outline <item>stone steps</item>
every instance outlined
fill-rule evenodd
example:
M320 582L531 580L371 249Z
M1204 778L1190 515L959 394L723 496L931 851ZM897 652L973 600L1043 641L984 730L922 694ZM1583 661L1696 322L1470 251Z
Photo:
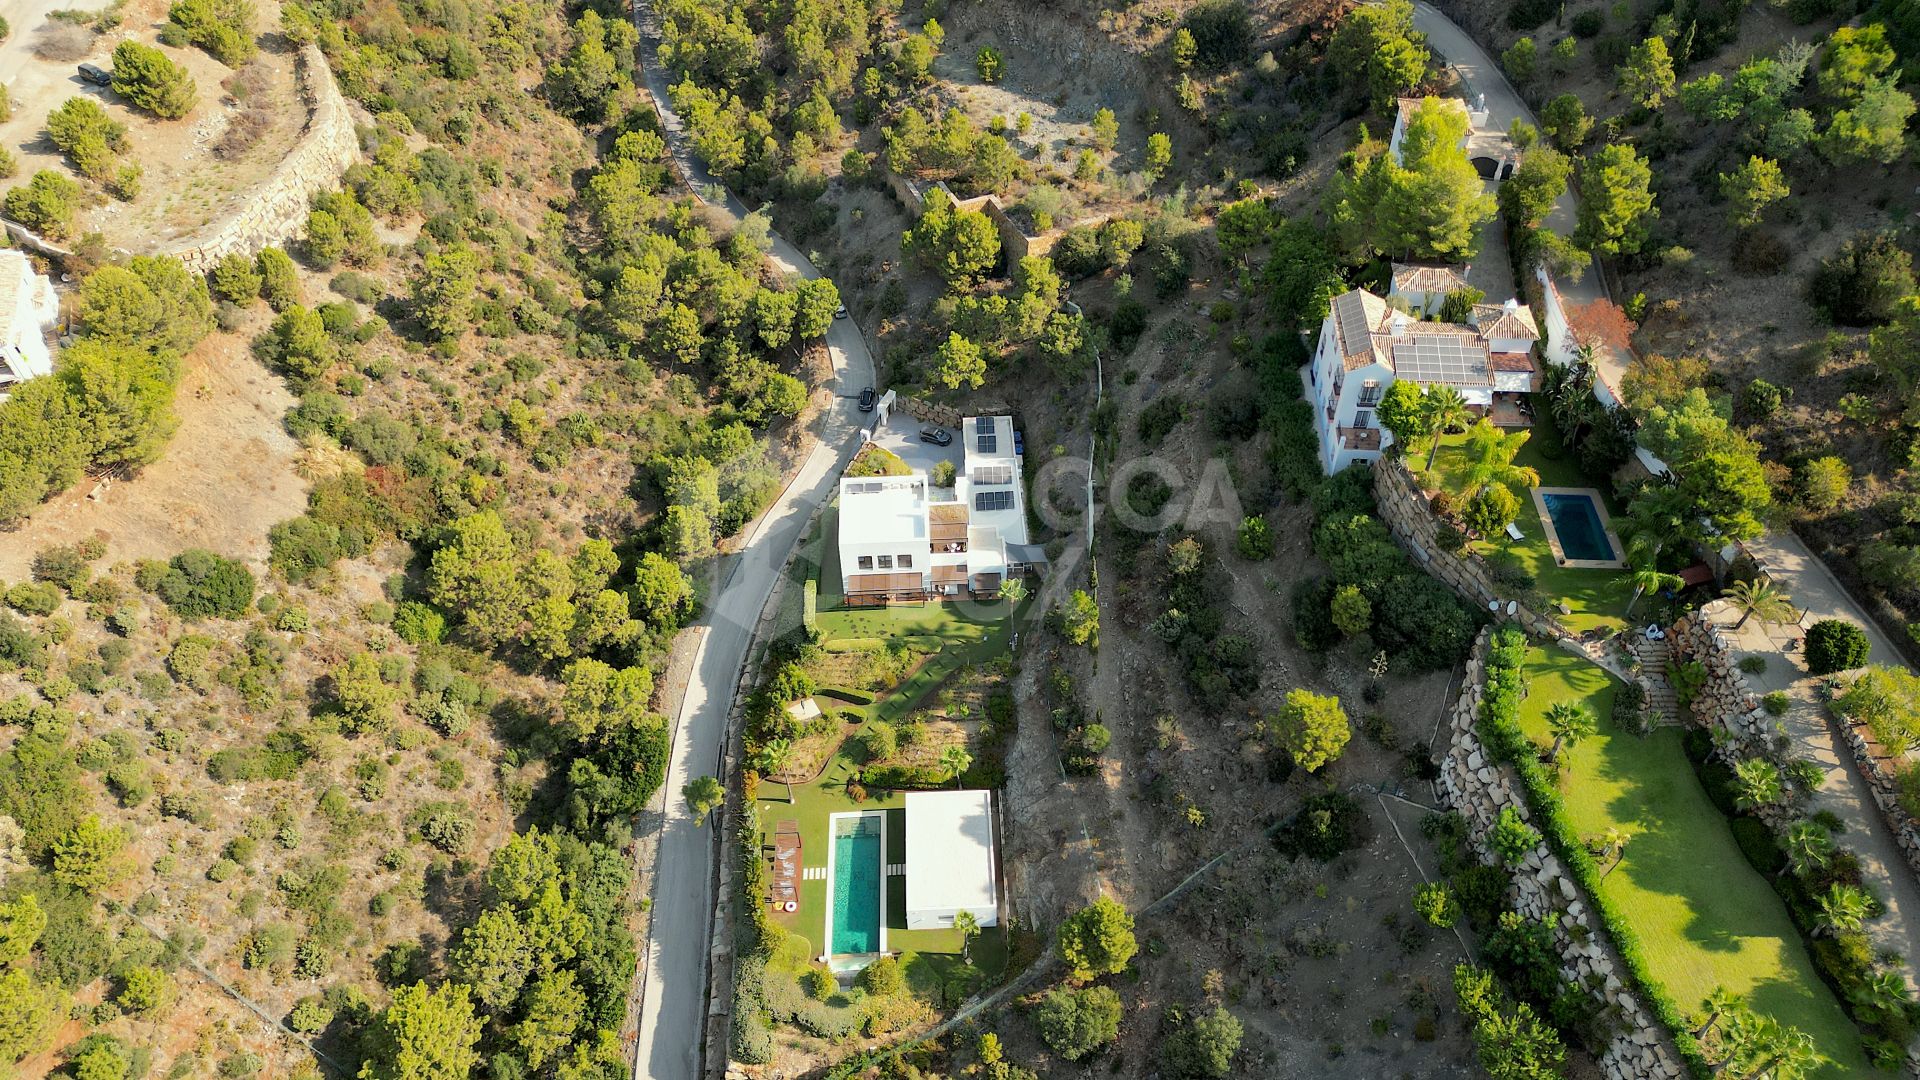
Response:
M1667 675L1671 657L1668 640L1649 641L1643 635L1635 634L1631 647L1641 666L1641 676L1649 686L1647 706L1656 724L1674 724L1679 722L1680 715L1677 697Z

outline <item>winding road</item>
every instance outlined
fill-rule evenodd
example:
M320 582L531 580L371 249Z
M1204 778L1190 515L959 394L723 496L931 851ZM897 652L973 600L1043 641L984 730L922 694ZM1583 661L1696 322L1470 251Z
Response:
M750 528L747 539L722 573L722 587L711 597L689 684L673 725L671 758L663 793L665 803L653 875L651 917L644 955L645 979L635 1060L635 1078L692 1080L699 1075L706 1023L708 970L716 849L713 830L696 825L678 794L690 777L718 774L728 715L747 657L753 630L815 508L831 495L841 471L859 447L860 415L855 400L863 388L874 385L874 365L864 334L852 317L835 320L826 340L833 366L834 405L821 415L816 446L775 503ZM640 0L633 5L641 39L638 51L646 84L662 120L669 148L680 170L702 200L720 184L692 155L681 119L671 110L667 77L657 61L658 22L650 4ZM806 256L777 233L772 236L771 260L785 273L806 278L822 277ZM738 220L750 210L728 191L723 202L709 204Z

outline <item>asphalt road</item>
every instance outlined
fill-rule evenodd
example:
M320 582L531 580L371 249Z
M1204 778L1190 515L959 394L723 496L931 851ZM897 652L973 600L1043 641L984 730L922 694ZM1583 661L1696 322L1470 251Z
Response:
M852 317L835 321L827 339L834 370L835 406L822 417L818 444L775 504L751 527L745 544L723 572L721 589L709 598L706 633L695 656L692 676L675 723L672 753L665 785L665 810L654 869L650 933L645 955L646 981L635 1059L635 1076L660 1080L695 1080L705 1026L715 847L709 826L696 826L678 793L690 777L717 774L728 711L745 662L752 632L814 508L830 496L842 469L859 445L860 418L855 399L863 388L874 385L874 365L864 336ZM689 151L681 121L671 110L665 73L659 68L650 5L635 3L645 80L666 129L668 145L685 176L698 187L716 183ZM803 254L775 233L771 257L784 272L807 278L822 276ZM730 191L721 206L737 219L749 211Z

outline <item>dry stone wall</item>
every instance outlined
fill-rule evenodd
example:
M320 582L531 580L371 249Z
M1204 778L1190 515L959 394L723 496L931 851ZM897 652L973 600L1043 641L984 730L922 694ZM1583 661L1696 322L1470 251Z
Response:
M271 177L260 186L244 209L183 245L165 252L180 259L192 271L205 273L227 254L253 255L265 247L281 244L303 233L312 196L337 186L346 169L359 159L359 146L352 115L323 55L311 44L303 47L297 64L308 109L308 120L303 135Z
M1551 927L1565 979L1594 989L1621 1027L1598 1061L1607 1080L1676 1080L1686 1074L1677 1051L1653 1014L1627 988L1598 917L1570 873L1542 841L1514 868L1514 909ZM1498 859L1486 839L1505 807L1531 823L1531 815L1518 780L1509 767L1495 764L1475 731L1484 685L1491 633L1483 629L1466 664L1462 691L1449 712L1449 740L1440 780L1448 802L1465 819L1473 846L1485 863Z
M1733 652L1719 628L1706 619L1693 615L1675 625L1671 634L1676 658L1701 662L1708 676L1693 705L1696 720L1725 734L1741 748L1741 756L1764 755L1784 764L1772 745L1773 724L1737 666ZM1910 869L1920 877L1920 823L1899 803L1897 785L1885 759L1876 755L1855 726L1841 718L1837 726Z

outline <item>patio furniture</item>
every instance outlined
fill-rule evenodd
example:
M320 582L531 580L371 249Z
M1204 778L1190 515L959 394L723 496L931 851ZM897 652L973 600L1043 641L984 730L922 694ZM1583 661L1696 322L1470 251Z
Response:
M1507 534L1513 541L1521 541L1526 538L1516 522L1509 522L1505 528Z

